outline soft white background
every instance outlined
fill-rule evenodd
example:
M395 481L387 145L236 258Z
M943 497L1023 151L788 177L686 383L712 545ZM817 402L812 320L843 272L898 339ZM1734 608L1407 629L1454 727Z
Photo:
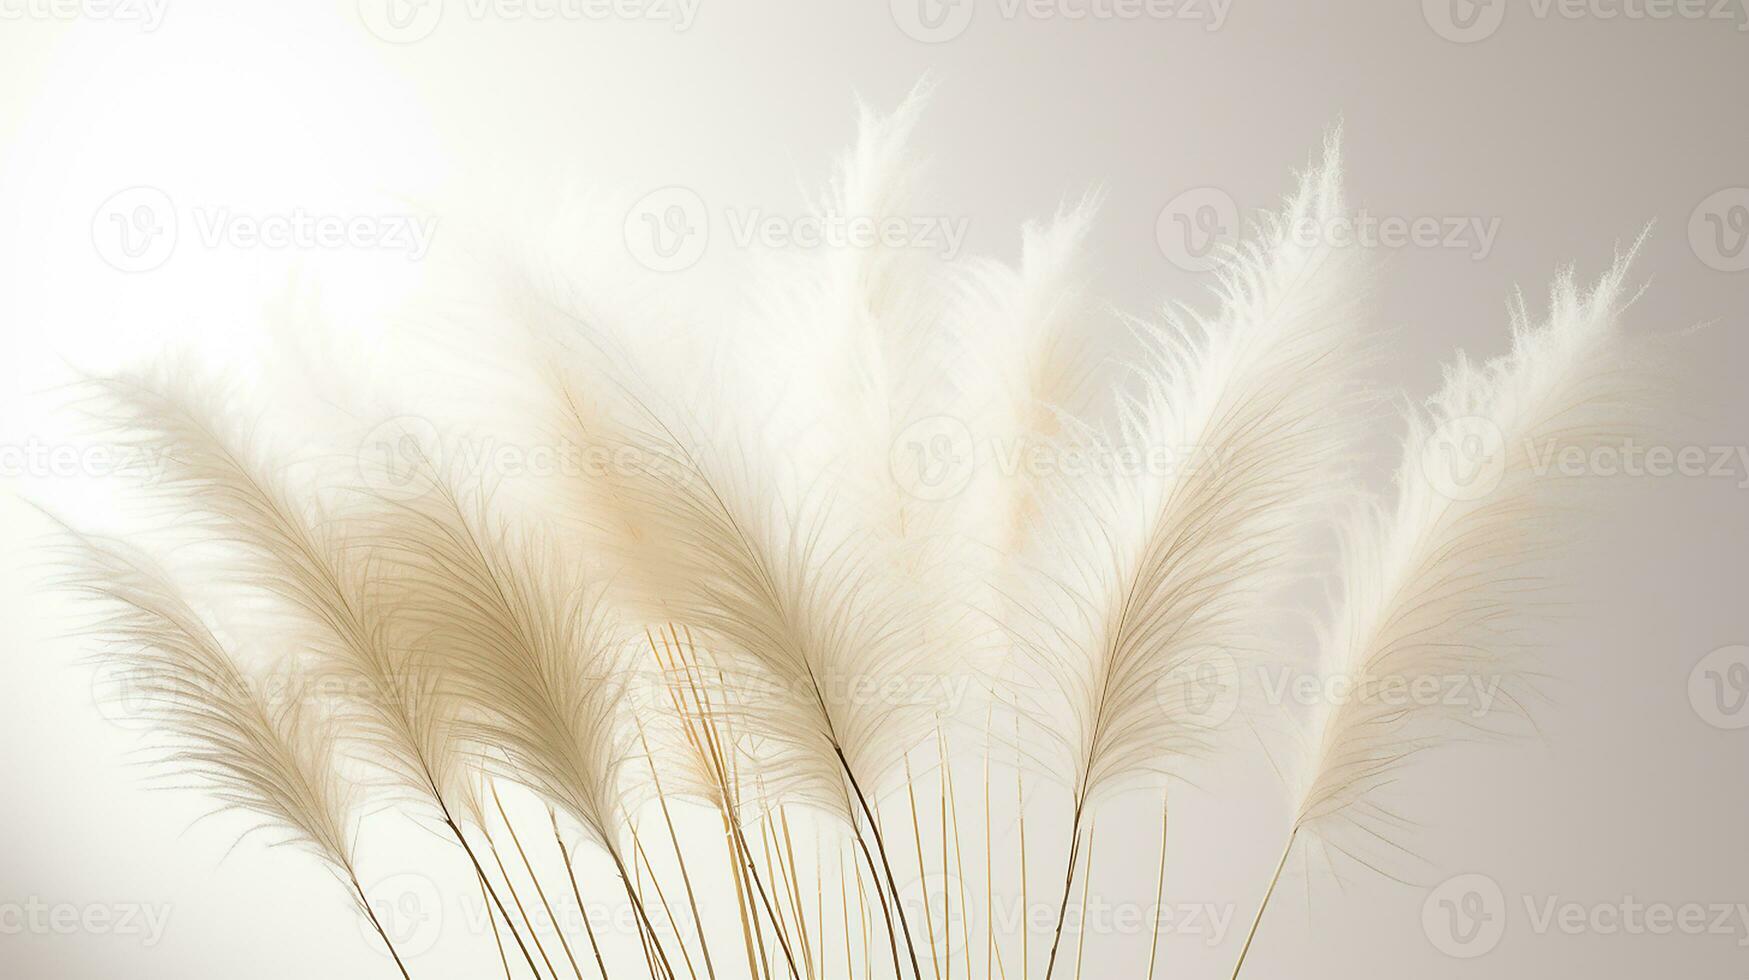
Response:
M1142 313L1169 298L1201 299L1204 282L1166 259L1155 234L1162 207L1187 189L1217 187L1245 210L1273 204L1334 122L1344 122L1352 197L1380 215L1499 219L1493 249L1393 249L1376 297L1379 325L1393 331L1375 375L1410 399L1427 396L1454 350L1492 356L1507 344L1506 300L1521 286L1535 303L1559 265L1600 272L1615 248L1655 222L1635 274L1651 288L1630 314L1634 330L1681 334L1680 414L1662 440L1671 446L1749 444L1745 317L1749 278L1708 245L1696 207L1720 189L1749 187L1749 35L1734 21L1545 15L1515 3L1489 37L1463 44L1440 35L1443 4L1234 2L1217 31L1206 20L1009 17L982 1L961 34L937 44L906 36L901 3L703 2L686 31L665 20L533 19L447 1L434 31L413 43L389 44L366 28L383 20L375 0L281 4L170 0L157 27L0 0L0 443L12 448L71 439L52 390L66 369L130 362L186 337L211 350L249 350L267 304L294 280L317 284L330 319L365 333L423 286L424 266L399 254L315 249L207 249L193 225L195 212L437 215L436 252L465 253L484 219L530 220L566 190L595 185L631 197L674 183L695 189L710 206L794 213L852 135L855 99L890 108L927 72L938 87L917 142L931 157L930 207L970 222L969 249L1012 257L1018 224L1098 186L1108 194L1092 243L1100 287L1118 306ZM1572 555L1573 617L1549 630L1551 686L1539 742L1428 755L1400 791L1422 861L1400 885L1349 866L1290 869L1247 970L1257 977L1741 977L1749 967L1749 922L1701 937L1534 931L1524 903L1749 903L1749 732L1711 725L1689 698L1691 670L1713 649L1749 642L1744 598L1749 476L1738 463L1728 477L1630 480L1614 513ZM77 513L92 496L83 478L9 471L1 480L0 704L0 903L167 904L171 926L155 946L129 936L0 934L0 976L47 980L390 975L333 885L302 856L232 843L224 820L187 827L205 803L182 793L148 793L126 761L134 734L100 714L58 601L42 595L38 521L21 497ZM1262 756L1240 754L1176 798L1168 901L1234 908L1222 945L1183 935L1165 944L1162 976L1224 977L1279 849L1284 807ZM1481 959L1451 959L1430 943L1421 918L1428 889L1461 872L1488 875L1505 894L1506 935ZM174 255L153 272L120 272L103 260L106 199L138 185L167 193L183 222ZM1154 863L1156 804L1137 797L1101 813L1098 891L1146 902ZM362 862L373 881L409 872L464 884L452 852L392 816L366 823ZM497 960L453 896L432 950L412 960L415 977L491 975ZM1120 935L1088 937L1088 976L1139 976L1144 944ZM1060 802L1039 790L1034 899L1054 888ZM1366 472L1383 487L1396 430L1384 419ZM691 276L733 267L721 233Z

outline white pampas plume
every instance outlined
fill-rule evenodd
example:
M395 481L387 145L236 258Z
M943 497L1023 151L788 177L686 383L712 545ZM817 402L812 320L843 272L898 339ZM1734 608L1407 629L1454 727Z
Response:
M1527 615L1548 605L1536 569L1564 539L1586 481L1545 471L1555 454L1617 444L1635 433L1652 389L1642 355L1619 327L1631 250L1586 294L1567 271L1554 282L1547 321L1536 326L1520 302L1515 306L1511 352L1481 366L1461 357L1447 370L1444 387L1422 411L1410 413L1393 509L1367 508L1347 528L1341 607L1322 644L1323 674L1344 680L1352 695L1321 704L1312 720L1292 827L1270 893L1297 841L1310 834L1333 847L1345 827L1382 841L1400 822L1376 797L1409 760L1427 748L1487 729L1471 704L1451 704L1447 698L1409 699L1373 696L1379 684L1413 692L1420 684L1457 677L1515 681L1525 677ZM1522 700L1506 691L1500 701L1507 711L1522 711ZM1240 958L1240 968L1258 927L1254 924Z
M386 502L394 511L380 521L373 540L392 561L398 603L444 666L445 674L470 708L463 731L508 778L522 783L575 819L612 860L645 929L656 932L632 883L619 828L626 822L625 767L634 757L636 737L625 702L633 649L602 601L600 589L589 586L548 539L509 527L491 517L486 502L466 504L446 480L433 477L426 492L406 501ZM656 949L666 967L666 954L658 943Z
M1323 162L1307 174L1281 214L1264 219L1259 240L1242 248L1221 271L1221 313L1212 319L1176 311L1165 329L1141 331L1150 356L1138 374L1139 391L1121 404L1121 435L1085 448L1108 466L1091 480L1062 480L1063 512L1048 515L1043 554L1060 562L1023 607L1034 611L1021 625L1017 646L1023 683L1037 689L1044 711L1040 726L1073 782L1072 842L1057 931L1046 973L1054 964L1088 806L1101 794L1143 775L1172 773L1176 763L1209 747L1216 728L1198 709L1199 686L1209 670L1231 675L1235 655L1256 647L1256 619L1294 564L1295 546L1337 486L1359 416L1354 379L1365 273L1359 254L1335 246L1335 223L1344 218L1337 144L1332 137Z
M91 629L105 646L105 660L125 669L135 707L153 724L168 750L165 761L193 778L226 807L248 813L262 821L252 830L271 833L316 855L338 876L391 953L404 978L408 972L371 907L355 870L352 816L355 795L336 767L336 744L326 720L310 713L296 693L277 704L265 697L199 615L186 603L167 574L142 553L118 541L69 532L74 540L74 564L67 581L74 593L103 602L107 612Z
M212 540L241 547L242 555L231 563L245 583L285 601L298 615L300 628L315 635L325 668L349 680L348 689L361 692L352 705L347 732L367 761L389 773L401 787L447 811L443 801L459 777L458 757L446 726L454 708L409 646L395 641L386 611L372 591L369 555L349 545L342 516L295 492L279 470L261 461L248 434L221 421L235 415L234 394L200 380L189 368L172 366L151 374L120 375L91 382L105 397L111 423L121 438L133 440L161 461L159 478L145 489L148 495L193 518L193 526Z
M979 444L974 448L975 480L967 489L968 499L985 502L985 511L969 516L996 558L1025 552L1037 519L1047 475L1036 458L1063 450L1087 424L1096 365L1092 339L1103 314L1091 302L1082 254L1100 200L1093 194L1044 224L1029 223L1022 229L1020 261L1016 267L993 261L973 270L965 299L955 314L956 343L973 378L962 398L971 417L969 427Z
M398 634L374 582L377 570L368 551L355 547L345 534L352 518L327 513L318 502L300 500L276 470L260 461L246 432L228 428L220 421L235 415L234 394L201 382L187 366L167 366L153 372L92 380L116 435L139 446L145 458L158 459L159 472L145 494L193 518L192 525L213 540L240 547L243 555L232 564L241 582L284 601L298 616L300 629L314 638L322 669L346 681L350 695L339 722L346 742L408 797L435 810L484 883L488 879L457 818L478 814L454 733L456 701L421 651ZM532 969L533 963L519 933L511 931ZM486 886L501 914L505 911L496 889Z
M873 793L898 772L907 751L932 735L941 713L946 655L912 628L927 619L916 603L929 601L900 581L885 538L846 529L819 495L786 493L772 477L774 455L753 436L704 437L685 411L633 392L629 368L596 389L619 392L615 405L603 406L562 391L572 439L589 457L613 462L576 484L576 501L624 566L623 581L650 621L680 623L699 635L701 654L732 692L717 703L749 757L758 760L770 799L804 800L846 820L862 843L861 819L866 818L883 855L882 836L872 823ZM892 879L890 871L863 847L873 873Z

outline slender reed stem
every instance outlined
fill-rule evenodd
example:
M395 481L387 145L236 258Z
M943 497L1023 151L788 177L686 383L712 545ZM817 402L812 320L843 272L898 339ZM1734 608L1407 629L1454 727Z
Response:
M1232 980L1236 980L1239 976L1270 900L1278 884L1299 832L1297 825L1290 834L1282 855L1248 934L1232 975Z
M887 884L892 893L893 909L897 914L914 975L921 979L920 968L905 915L895 876L892 870L882 832L869 803L848 763L841 747L834 743L833 747L858 803L870 825L881 860L881 869L875 869L870 858L871 870L878 876L881 871L885 873ZM862 844L866 859L868 859L866 842Z
M714 773L719 785L724 788L725 805L731 808L726 819L740 850L741 866L745 868L768 916L776 927L777 923L770 900L748 847L734 803L734 788L740 784L730 777L720 739L714 724L702 725L704 740L710 745L710 755ZM692 676L692 664L688 660L685 675L702 718L708 720L713 717L711 706ZM800 980L793 954L780 930L778 938L786 959L786 963L793 980ZM689 649L692 643L691 633L687 630L686 643ZM763 929L758 931L763 953ZM678 650L680 641L677 636L675 642Z
M1096 815L1091 815L1089 822L1086 865L1082 875L1083 885L1080 900L1080 911L1079 920L1081 925L1077 932L1075 979L1081 980L1084 948L1088 930L1085 926L1087 902L1094 868L1094 848L1096 840Z
M633 888L630 876L616 848L608 847L607 851L619 874L628 897L632 901L635 911L643 925L649 932L663 970L668 977L673 977L674 973L658 935L641 899Z
M1168 837L1169 808L1167 796L1163 793L1159 865L1157 876L1156 899L1153 911L1154 915L1154 922L1146 980L1153 980L1159 946L1159 941Z
M1045 980L1052 976L1058 955L1066 917L1066 911L1072 892L1072 886L1080 855L1082 821L1085 813L1084 799L1077 793L1077 800L1071 824L1071 845L1066 865L1065 878L1045 975Z
M838 864L843 934L846 970L845 976L847 980L855 976L849 914L848 883L845 876L846 867L841 847L837 854Z
M483 874L479 874L478 879L481 889L482 902L490 925L505 974L506 980L511 980L511 974L505 949L497 923L497 918L491 906L487 891L487 884Z
M657 768L650 754L642 723L638 722L639 738L651 771L653 786L678 863L683 884L701 949L702 957L708 977L712 980L716 980L712 959L702 920L699 914L696 897L684 856L684 852L679 842Z
M446 825L468 857L477 875L504 920L533 975L539 980L540 974L520 933L483 868L476 854L436 789L435 781L428 781L432 798L436 803Z
M606 980L608 975L603 955L589 919L588 908L581 895L580 886L576 877L569 849L562 838L555 809L549 805L548 811L556 843L560 851L568 879L572 885L574 897L577 903L590 946L602 978Z
M669 904L658 877L639 838L634 825L631 830L636 854L644 870L651 875L651 883L655 890L660 904L676 935L676 943L680 950L691 980L697 980L697 974L686 945L681 936L681 930Z
M935 932L933 915L927 887L927 880L910 758L908 753L905 760L906 790L913 833L925 923L935 976L940 977L942 972Z
M517 908L528 930L538 952L550 975L556 978L557 974L541 941L533 920L529 917L522 901L495 845L491 844L489 849Z
M410 980L410 974L394 947L358 881L356 876L348 868L348 875L355 890L360 907L387 948L404 980Z
M1021 980L1030 980L1030 930L1031 912L1028 896L1028 868L1027 861L1023 763L1021 756L1019 718L1017 713L1014 720L1015 738L1016 791L1020 871L1021 919Z
M577 980L582 980L582 974L570 947L561 923L547 898L538 876L503 807L494 783L490 788L494 804L510 835L514 846L536 890L538 896L553 925L567 959L572 967Z
M785 809L780 805L778 809L779 823L782 831L783 857L787 862L787 872L797 930L798 942L801 946L805 966L810 977L816 976L815 958L812 951L805 914L805 904L801 896L799 866L795 856L791 832Z

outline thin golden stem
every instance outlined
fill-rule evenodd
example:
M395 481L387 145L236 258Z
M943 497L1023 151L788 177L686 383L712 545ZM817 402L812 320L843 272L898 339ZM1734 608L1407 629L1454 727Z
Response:
M654 790L658 800L671 843L676 855L686 895L698 936L703 961L710 980L715 980L714 966L700 915L692 882L671 816L667 801L654 760L651 756L642 723L637 724L640 741L650 768Z
M669 904L656 873L642 845L634 823L631 829L636 855L640 860L644 871L650 874L652 884L664 913L675 933L676 943L680 950L691 980L697 980L697 974L682 936L682 932ZM638 883L641 891L641 877Z
M1018 828L1021 911L1021 980L1030 980L1030 930L1031 912L1028 896L1028 869L1026 839L1026 822L1024 796L1023 760L1021 756L1019 718L1017 713L1014 720L1015 738L1016 794Z
M1299 832L1297 824L1290 834L1285 847L1246 939L1232 975L1232 980L1238 979L1271 898L1278 884Z
M1084 948L1088 930L1086 926L1086 913L1089 891L1094 869L1094 848L1096 840L1096 814L1090 815L1087 842L1087 856L1085 869L1083 873L1083 887L1081 892L1079 921L1081 926L1077 931L1077 941L1075 979L1081 980Z
M526 909L503 862L500 853L487 833L489 849L518 911L543 962L546 966L549 974L556 978L557 974L541 940L533 920L528 915Z
M574 895L592 952L603 980L607 979L607 970L602 952L590 921L588 908L582 896L568 847L562 837L555 809L549 805L548 811L556 843L560 851L568 879L572 886Z
M1159 947L1164 883L1168 838L1168 825L1169 817L1167 797L1163 792L1159 865L1157 875L1156 898L1153 910L1154 921L1149 961L1146 980L1153 980Z
M501 958L501 964L504 970L506 980L511 980L511 974L505 949L497 923L496 916L491 906L487 891L487 885L483 872L477 876L481 889L482 902L493 934L496 946Z
M382 940L404 980L410 980L410 974L393 945L370 903L355 874L348 867L347 872L356 894L361 909L367 917L373 928Z
M553 925L554 930L560 941L563 950L578 980L582 980L582 974L569 945L560 921L552 909L537 875L504 809L494 783L490 789L495 806L511 837L515 848Z
M972 978L971 945L969 934L971 911L966 890L962 841L957 813L957 797L950 754L944 733L938 730L938 737L946 788L947 807L952 827L952 841L956 871L953 879L957 882L961 906L963 955L967 980Z
M906 791L910 810L911 826L913 834L925 924L935 975L940 978L942 971L935 933L933 913L929 897L913 777L908 753L905 758Z

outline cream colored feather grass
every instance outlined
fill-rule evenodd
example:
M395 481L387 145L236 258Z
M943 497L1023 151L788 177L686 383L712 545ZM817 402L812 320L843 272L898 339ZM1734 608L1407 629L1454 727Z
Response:
M188 366L172 366L155 373L93 380L117 435L136 441L164 462L159 478L143 492L167 513L184 518L239 552L225 562L236 582L282 600L296 618L290 625L320 653L317 669L352 692L343 726L358 755L390 776L396 786L448 813L444 801L459 790L460 762L450 727L456 706L416 650L395 635L391 616L380 600L381 576L368 554L346 540L346 514L295 491L279 469L261 459L248 434L223 421L237 415L237 395L203 380Z
M1071 878L1087 807L1102 794L1148 774L1174 774L1184 759L1209 751L1219 727L1192 705L1203 672L1216 671L1218 684L1237 684L1232 665L1262 642L1255 625L1278 585L1295 569L1296 546L1340 484L1355 428L1361 304L1367 285L1358 257L1295 230L1329 228L1343 216L1339 163L1333 142L1322 165L1308 174L1282 214L1271 218L1223 275L1222 310L1212 319L1178 312L1164 329L1142 329L1149 355L1137 373L1137 393L1122 402L1120 436L1092 445L1114 462L1110 474L1061 481L1056 509L1044 512L1045 554L1056 561L1033 587L1040 598L1021 602L1018 650L1024 686L1016 695L1042 705L1037 728L1053 737L1053 758L1072 779ZM1124 452L1170 453L1124 469Z
M1524 629L1551 600L1538 569L1567 539L1588 481L1544 470L1553 454L1616 445L1640 432L1652 392L1646 347L1621 331L1629 253L1589 291L1582 291L1569 271L1554 283L1546 321L1534 323L1521 302L1514 312L1512 351L1483 365L1461 357L1447 370L1444 387L1421 411L1410 414L1393 508L1365 507L1346 528L1341 603L1323 644L1322 674L1348 680L1356 693L1389 682L1406 691L1431 682L1448 691L1452 679L1500 684L1502 692L1495 717L1477 714L1478 705L1442 697L1412 701L1363 694L1322 702L1311 723L1294 816L1281 864L1284 868L1296 842L1309 837L1375 867L1381 842L1401 854L1403 820L1382 793L1419 754L1470 735L1498 733L1523 709L1524 683L1534 667Z
M383 557L396 605L468 710L460 728L503 774L524 783L579 822L593 841L623 858L622 826L629 807L624 776L636 750L636 735L624 703L633 653L630 636L603 604L600 589L589 584L538 534L514 529L490 514L484 502L470 504L448 483L434 482L432 490L410 501L386 503L367 535Z
M582 923L600 975L619 978L1013 977L1078 975L1111 936L1061 942L1072 897L1095 901L1094 814L1128 788L1172 784L1212 761L1249 718L1230 702L1244 668L1262 659L1288 584L1314 574L1306 537L1334 527L1354 499L1348 467L1367 412L1369 257L1340 243L1347 216L1335 139L1296 189L1220 267L1213 313L1170 306L1162 324L1132 323L1131 349L1102 343L1087 252L1097 194L1022 232L1018 262L959 261L887 244L750 258L743 296L688 295L683 314L642 309L658 292L514 268L486 289L530 364L469 363L444 376L501 410L502 444L459 424L414 441L416 477L383 485L369 460L325 431L294 455L265 452L235 392L179 365L90 383L116 439L163 462L158 479L137 489L170 545L190 545L239 616L238 641L272 649L298 678L342 678L351 695L330 713L262 701L226 646L151 561L109 540L83 539L74 585L105 602L104 650L140 675L175 764L337 870L386 942L353 872L353 758L405 816L440 819L473 864L465 894L483 896L505 976L589 975L567 932L539 924L551 896L595 897L603 883L566 843L578 833L608 860L634 914L628 942L601 944L590 919ZM1327 678L1523 677L1541 560L1569 538L1578 482L1544 472L1551 452L1602 447L1630 433L1645 390L1638 346L1620 332L1625 260L1589 292L1563 277L1543 325L1518 312L1511 354L1482 366L1460 360L1429 407L1412 415L1394 505L1363 504L1344 534L1340 607L1321 644ZM1428 750L1500 725L1440 706L1359 700L1328 703L1311 720L1290 831L1237 965L1240 969L1295 847L1314 842L1374 866L1373 845L1408 846L1386 786ZM921 91L893 115L865 114L835 177L810 206L816 216L915 218L927 186L914 152ZM973 467L956 494L915 481L917 427L973 441L931 461ZM496 783L517 783L543 802L563 867L546 867ZM1060 851L1027 836L1036 782L1072 815ZM514 486L493 448L560 452L558 471ZM1048 874L1056 928L1048 952L1032 942L1036 873ZM1016 936L997 931L1005 878L1026 908ZM1169 893L1168 813L1157 816L1156 896ZM1452 452L1483 467L1484 493L1450 479ZM1156 927L1147 976L1176 969Z
M246 674L167 574L146 555L119 541L74 533L68 585L76 594L99 601L105 610L90 632L104 647L104 660L126 671L134 710L154 725L154 735L165 748L162 762L180 778L190 778L227 809L246 813L258 821L252 830L312 853L335 873L388 949L405 978L407 971L371 906L355 867L353 830L356 795L336 765L337 745L326 719L309 709L299 692L276 701L265 696L258 680Z

